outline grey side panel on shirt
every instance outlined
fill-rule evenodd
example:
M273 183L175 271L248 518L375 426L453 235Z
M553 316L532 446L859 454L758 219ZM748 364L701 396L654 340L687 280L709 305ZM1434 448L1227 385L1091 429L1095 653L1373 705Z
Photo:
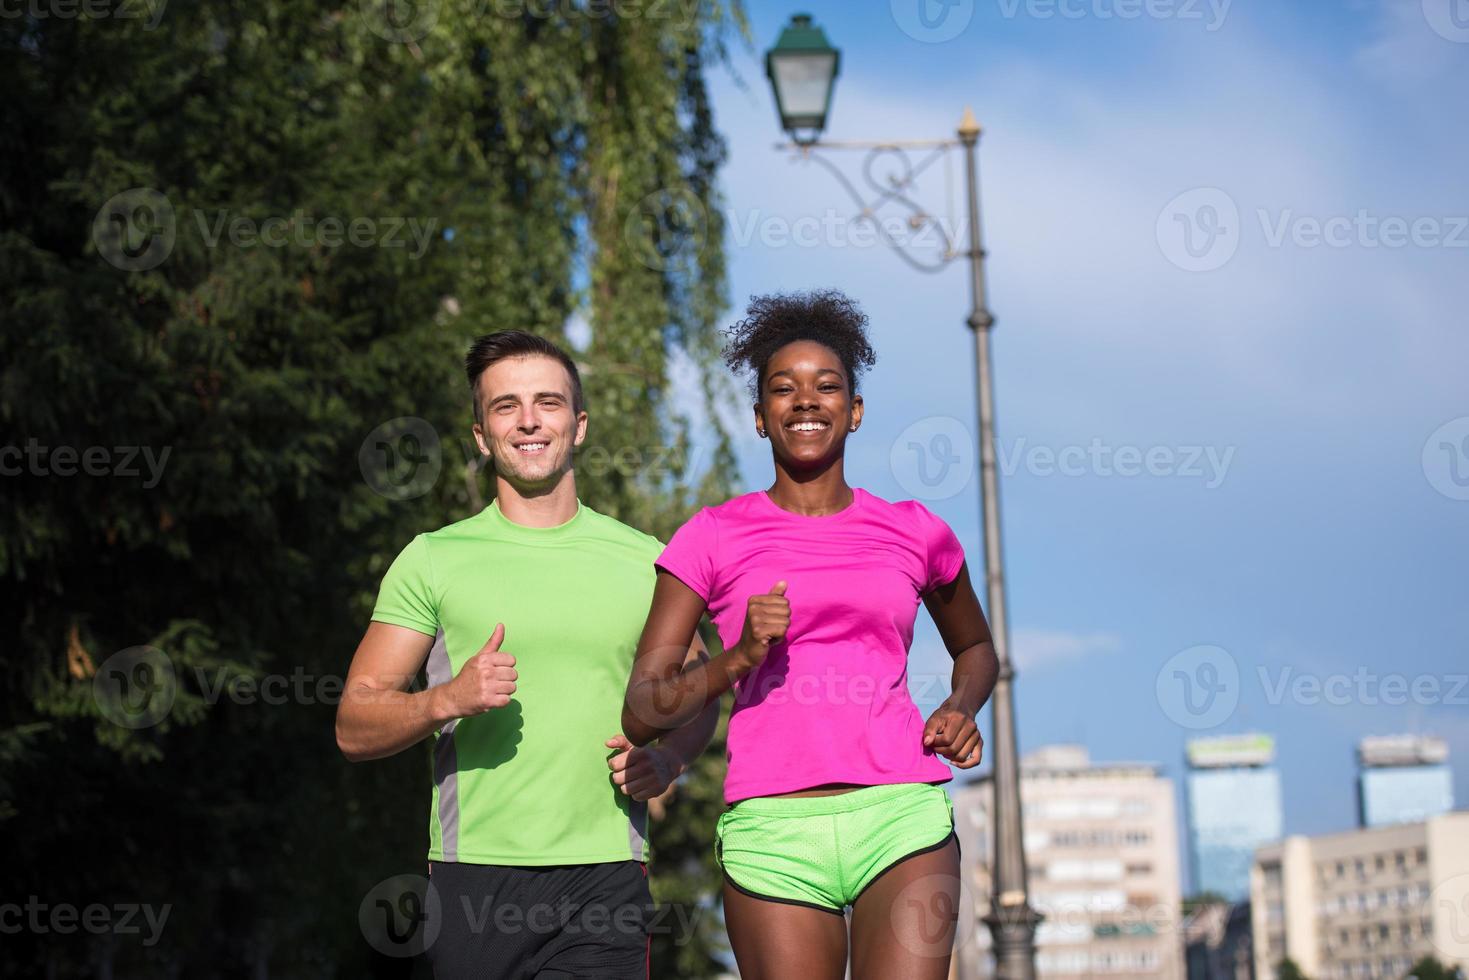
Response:
M646 801L635 801L629 800L629 825L628 838L632 860L644 860L647 836L646 832L648 807Z
M434 750L434 776L438 794L438 819L440 824L443 858L447 862L457 861L457 844L459 825L459 809L457 789L457 754L453 735L459 719L453 719L439 731ZM448 657L444 631L440 629L437 633L426 663L427 684L431 688L452 680L452 666Z

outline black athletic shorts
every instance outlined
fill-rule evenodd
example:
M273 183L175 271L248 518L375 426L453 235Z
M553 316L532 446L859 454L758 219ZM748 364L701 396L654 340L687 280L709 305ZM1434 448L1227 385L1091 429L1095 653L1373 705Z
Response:
M649 937L654 911L644 862L632 861L547 867L519 867L431 861L429 882L438 899L427 906L440 921L426 923L431 941L426 952L436 980L647 980L650 971Z

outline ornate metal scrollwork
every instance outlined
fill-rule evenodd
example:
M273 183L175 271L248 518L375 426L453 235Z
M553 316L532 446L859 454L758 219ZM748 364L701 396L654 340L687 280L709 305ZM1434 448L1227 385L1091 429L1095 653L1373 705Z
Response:
M949 151L959 147L958 141L946 140L912 144L898 143L816 143L785 146L793 151L793 161L811 161L819 164L835 177L851 198L858 211L856 220L870 223L880 239L912 267L927 274L939 272L965 253L957 246L958 230L923 207L914 197L918 180L935 162L943 159L947 165ZM866 153L859 171L867 189L861 188L822 151L862 150ZM900 216L907 233L896 235L884 212L891 214L895 209ZM915 161L909 150L921 148L928 151ZM950 173L947 177L952 201L952 177Z

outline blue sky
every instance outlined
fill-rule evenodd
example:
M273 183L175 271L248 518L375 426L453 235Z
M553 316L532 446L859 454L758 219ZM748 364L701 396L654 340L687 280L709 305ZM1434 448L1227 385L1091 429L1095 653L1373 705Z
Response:
M978 478L923 484L911 443L973 461L974 387L965 269L919 274L880 244L862 245L843 189L819 167L796 164L772 146L781 136L759 58L793 11L809 11L844 54L827 138L856 140L948 137L970 104L984 127L980 166L994 343L1005 550L1022 750L1057 741L1084 741L1096 760L1148 760L1178 776L1187 736L1259 730L1277 735L1288 833L1322 833L1354 824L1354 744L1361 735L1423 731L1449 740L1460 806L1469 803L1469 602L1465 602L1469 522L1469 342L1463 310L1469 309L1469 141L1461 108L1469 102L1469 8L1455 21L1445 0L1137 2L1131 19L1127 0L951 0L947 20L931 31L916 20L917 0L775 4L754 0L754 50L735 49L732 69L711 71L716 121L731 147L722 182L729 228L732 319L752 294L832 285L850 292L869 312L879 362L865 382L867 421L849 445L848 479L888 499L919 496L954 527L979 569ZM742 406L731 406L746 489L768 486L772 465ZM1222 666L1221 708L1190 714L1171 678ZM914 673L947 675L947 655L923 616L912 660ZM949 196L941 163L920 184L919 199L946 221ZM852 174L861 157L834 157Z

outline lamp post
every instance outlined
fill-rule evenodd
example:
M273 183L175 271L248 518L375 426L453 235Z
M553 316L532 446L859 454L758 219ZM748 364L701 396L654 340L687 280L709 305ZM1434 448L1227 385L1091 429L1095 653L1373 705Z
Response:
M1012 688L1014 672L1009 655L997 473L990 335L994 320L987 308L983 245L980 231L977 156L980 127L967 107L954 140L822 143L819 138L829 112L840 56L808 15L795 15L765 59L781 122L800 158L820 163L835 175L859 206L859 220L870 220L904 260L924 272L938 272L960 257L969 259L970 309L966 322L974 336L987 608L1000 670L991 700L994 724L991 742L995 811L990 906L985 921L992 935L996 977L1000 980L1034 980L1034 935L1041 916L1030 906L1023 843L1017 740ZM925 168L957 146L963 150L967 194L968 244L961 249L908 193ZM935 227L944 245L940 256L926 261L909 253L905 245L891 238L876 219L876 210L890 203L908 209L911 228ZM874 197L869 198L817 149L868 151L863 173ZM902 164L885 182L873 175L877 160ZM912 148L929 151L915 166L907 155Z
M775 46L766 55L766 71L774 91L783 127L799 145L814 144L825 125L835 79L839 70L840 52L829 44L823 32L813 25L810 15L797 14L783 31Z

